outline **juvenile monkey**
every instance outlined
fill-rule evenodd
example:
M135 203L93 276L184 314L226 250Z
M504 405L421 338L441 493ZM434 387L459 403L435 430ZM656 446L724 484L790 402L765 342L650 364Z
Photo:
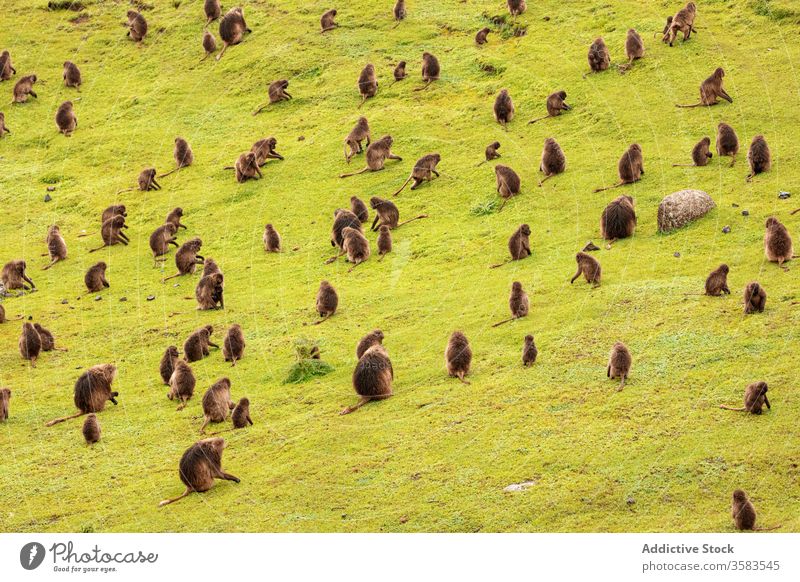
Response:
M13 99L12 104L23 103L27 101L29 96L33 96L34 98L38 98L37 94L33 91L33 86L37 79L37 75L30 75L20 78L13 88Z
M608 49L602 37L598 37L591 45L588 51L588 62L590 69L590 73L595 73L607 70L610 66L610 57Z
M224 309L224 276L220 272L202 276L195 289L195 294L198 306L197 310L205 310Z
M566 167L566 159L563 151L554 138L545 138L540 165L540 171L544 173L544 178L539 181L539 187L550 178L565 171Z
M375 345L381 345L384 338L382 330L376 329L365 335L359 342L357 346L356 353L357 360L358 358L359 360L368 349Z
M207 325L193 332L187 339L184 344L183 349L186 362L190 363L201 360L210 354L209 347L219 348L219 346L210 341L210 337L213 332L213 326Z
M314 324L318 324L334 315L338 306L338 294L334 287L327 281L323 280L320 284L316 299L316 311L322 319Z
M382 345L376 344L367 349L360 358L353 373L352 380L353 386L360 399L356 405L343 409L339 414L343 415L351 413L372 400L378 400L387 399L392 396L393 368L387 352Z
M705 295L712 296L721 296L724 294L731 294L727 284L727 276L729 272L729 268L727 264L721 264L720 266L709 274L705 282Z
M363 224L369 221L369 214L368 209L365 203L360 199L356 196L352 196L350 200L351 202L351 209L352 213L356 215L359 221Z
M18 71L13 67L9 51L5 50L0 54L0 82L8 80Z
M546 102L546 107L548 114L545 116L531 120L528 124L532 124L550 117L556 117L561 115L563 111L569 111L573 108L564 102L568 94L564 91L558 91L549 95Z
M268 88L268 93L269 101L266 103L258 107L253 113L255 116L268 106L282 101L291 99L292 97L286 90L289 83L285 78L271 83Z
M423 214L398 224L399 216L399 211L396 205L390 201L373 196L370 200L370 205L376 212L371 229L373 232L378 230L379 226L385 225L391 229L397 228L412 221L423 218L427 218L427 215Z
M463 378L469 373L472 357L472 352L468 340L464 334L460 331L456 331L451 334L445 353L445 357L447 370L450 377L456 377L464 384L471 383Z
M595 258L588 254L583 252L576 253L577 271L570 282L572 284L582 273L587 281L594 287L600 286L601 280L601 268L600 264Z
M771 217L766 220L765 227L766 229L764 239L765 255L770 262L777 262L781 268L784 262L796 258L793 252L793 246L791 237L786 227L776 217Z
M177 207L170 211L165 219L165 223L172 224L176 227L176 233L178 228L182 228L188 230L186 226L180 222L184 214L182 207Z
M692 32L696 32L693 27L693 25L696 15L696 6L694 2L688 2L685 7L677 12L675 16L668 20L663 35L663 42L668 43L671 47L679 31L682 32L684 41L688 40Z
M479 30L475 37L475 41L476 45L480 46L485 44L489 41L487 39L488 35L491 31L489 27Z
M205 60L212 54L217 50L217 45L216 40L213 34L206 30L203 34L202 42L202 46L204 50L205 54L201 61L201 62Z
M12 133L5 123L5 118L4 114L0 111L0 138L2 138L5 134L9 133L8 134Z
M219 19L221 15L221 6L219 0L204 0L204 12L207 19L206 23L206 27L213 21Z
M768 390L768 386L766 382L760 381L749 384L746 388L744 396L744 407L737 408L724 405L720 405L721 409L740 411L746 411L749 413L758 415L762 414L764 404L769 410L771 407L766 394Z
M256 160L256 155L252 152L247 152L240 155L235 163L236 179L238 183L243 183L250 179L261 179L263 176Z
M240 400L234 409L231 416L234 429L238 429L245 428L248 424L252 426L253 422L250 416L250 402L248 398L245 397L240 399Z
M378 261L381 261L387 253L388 254L392 249L392 242L391 231L387 225L381 225L379 228L379 234L377 240L377 244L379 256Z
M193 152L188 142L183 137L176 137L174 141L174 149L173 154L176 164L176 168L166 173L159 176L160 179L171 174L183 168L190 166L194 160Z
M768 531L780 528L780 525L767 528L756 527L756 512L752 503L748 498L745 492L740 489L733 491L732 512L735 527L739 530Z
M750 168L750 174L746 177L749 183L755 175L769 171L771 167L771 157L770 150L763 135L758 135L753 138L750 146L747 157Z
M108 400L115 405L119 404L116 399L120 393L111 390L112 383L116 376L117 372L116 366L112 364L99 364L90 368L81 375L77 380L74 387L74 403L78 411L70 416L54 419L46 423L47 427L90 413L97 413L103 411Z
M691 108L701 106L712 106L717 104L719 99L721 98L731 103L733 102L732 98L726 93L722 86L725 73L723 69L719 67L708 78L704 80L700 86L700 102L689 105L683 105L677 104L676 107L685 108Z
M119 215L126 219L127 213L125 205L111 205L104 210L101 216L101 224L105 223L105 221L115 216ZM126 225L124 228L128 228Z
M202 272L202 276L207 276L214 273L221 273L220 269L216 262L211 258L205 258L204 263L204 267Z
M521 190L521 182L519 177L514 170L507 166L500 164L495 165L496 183L496 188L498 193L503 200L499 210L502 210L508 199L519 194Z
M439 177L436 167L441 160L440 153L431 153L423 156L416 162L409 177L400 188L392 195L397 196L408 184L412 179L414 182L411 187L411 190L415 190L418 187L425 181L431 181L433 175Z
M476 167L478 167L485 163L501 157L501 154L497 151L500 147L500 142L495 141L488 145L485 150L485 160L479 163Z
M219 35L223 42L223 47L220 53L217 55L216 60L220 60L229 46L238 44L242 42L244 34L252 32L246 25L243 14L243 9L240 7L236 7L227 12L221 19L219 27Z
M440 65L438 59L430 53L424 52L422 56L423 63L422 70L422 76L425 86L416 88L415 91L426 90L432 82L438 80L440 75Z
M321 33L327 32L339 26L335 21L335 18L337 14L337 10L332 9L327 11L322 15L320 20L321 28Z
M107 267L106 263L101 261L89 268L85 274L84 281L88 293L96 293L110 287L105 275Z
M507 131L507 124L512 121L515 113L515 109L511 98L507 89L502 89L497 96L493 106L494 116L497 122Z
M27 322L22 325L22 332L18 344L20 354L23 359L29 360L32 368L36 368L36 362L42 350L42 344L40 336L33 324Z
M621 381L617 391L621 391L624 387L625 382L629 374L632 362L632 357L628 348L621 342L616 342L611 351L607 368L607 377L613 379L620 377Z
M354 127L344 139L344 154L347 164L356 155L363 151L361 142L365 140L368 147L371 142L371 137L369 125L366 117L361 116Z
M14 260L9 262L4 266L0 275L0 281L6 290L16 290L21 289L27 291L37 288L34 283L27 275L26 270L27 266L25 260Z
M71 101L66 101L60 105L55 116L55 122L59 131L67 137L70 137L77 127L77 118L73 109L73 105Z
M173 371L168 383L170 390L166 396L171 400L180 400L177 410L181 410L185 407L187 402L193 395L196 383L196 379L191 368L188 363L180 359L175 359Z
M370 258L370 251L369 242L360 229L355 229L347 226L342 233L344 238L343 243L342 250L346 255L348 262L353 263L354 267Z
M41 352L48 352L56 350L59 351L69 351L65 348L60 348L55 346L55 338L51 331L45 328L38 323L34 323L34 327L39 335L41 342Z
M265 251L277 253L281 252L281 238L279 234L271 223L265 224L265 230L262 238Z
M99 442L101 435L101 429L100 424L95 414L93 413L87 415L82 428L82 433L86 443L90 445Z
M378 88L378 84L373 64L368 63L361 72L358 79L358 88L362 99L358 107L360 108L368 98L374 97L377 93Z
M238 484L241 479L223 471L221 463L222 453L226 446L224 439L217 437L199 441L185 451L179 463L179 476L186 488L183 494L175 498L164 500L159 503L159 508L179 500L194 492L202 493L214 487L214 479L221 479L233 481Z
M164 385L169 385L171 376L174 372L176 364L179 359L179 353L177 347L171 344L165 351L160 362L159 368L159 372Z
M522 355L523 367L531 367L535 362L538 355L538 350L534 341L534 335L525 335Z
M618 163L618 174L621 181L612 186L598 188L594 190L595 193L611 189L639 181L644 174L642 150L640 144L634 143L628 149L622 156Z
M393 138L389 135L385 135L378 140L371 143L366 149L366 165L362 170L353 173L341 174L339 178L343 178L361 174L368 171L379 171L384 169L384 165L387 159L392 160L402 161L401 157L395 155L390 151L393 144Z
M406 18L407 12L405 4L405 0L397 0L394 6L393 10L393 14L394 18L398 23Z
M633 61L644 57L645 50L642 38L636 30L631 28L627 32L625 49L628 60L628 64L622 70L627 70L633 65Z
M351 211L343 209L337 209L334 213L334 222L332 228L331 237L330 241L332 246L341 249L343 244L344 238L342 232L345 227L350 227L358 229L361 229L361 222L357 216Z
M162 257L169 252L169 246L172 245L179 247L175 237L176 227L173 223L166 223L155 230L150 236L149 243L154 259L154 264L167 259Z
M390 87L395 83L403 80L407 77L406 66L406 61L402 60L396 64L393 72L394 80L390 85Z
M221 378L210 387L204 394L202 400L202 405L204 416L204 422L199 432L203 434L207 425L211 422L217 423L224 422L227 418L231 411L235 406L231 399L231 381L227 378Z
M267 162L268 159L273 159L284 160L284 157L276 151L277 140L273 137L270 137L259 140L253 144L250 151L256 155L256 161L259 167L263 167Z
M178 270L176 274L170 276L163 279L165 281L176 277L193 274L195 273L197 265L203 264L205 258L198 254L202 246L202 241L198 238L193 238L183 243L177 251L175 255L175 263Z
M528 224L521 224L518 228L511 236L508 241L508 249L511 256L511 259L499 264L493 265L489 268L497 268L506 264L511 261L521 260L531 255L530 243L529 238L531 231Z
M79 89L82 82L81 72L77 66L69 60L64 63L62 78L66 87L73 87Z
M609 247L615 240L626 238L633 236L636 225L636 216L633 198L627 195L623 195L610 202L602 212L600 223L601 235L604 239L609 241Z
M48 254L51 262L47 265L43 267L43 270L47 270L60 261L66 260L67 256L67 246L58 226L56 225L51 225L48 230L46 241L48 249Z
M9 411L11 395L12 393L10 389L6 388L0 388L0 422L4 422L8 420L9 416Z
M157 183L156 178L157 173L155 168L145 168L140 173L137 180L139 191L147 191L160 190L161 186Z
M711 141L709 137L703 137L692 149L691 155L693 163L691 164L673 164L673 167L702 167L707 165L713 156L710 150Z
M148 30L148 24L144 16L138 12L130 9L127 13L128 23L128 29L127 36L137 42L141 42L146 35Z
M731 160L730 167L733 167L739 148L739 142L737 134L731 126L722 122L718 124L716 140L716 148L719 156L731 156Z
M237 360L242 360L246 344L242 329L239 324L234 324L229 328L223 343L222 349L224 360L232 362L232 366L236 365Z
M491 327L497 327L508 322L527 316L529 311L529 299L523 288L521 282L513 282L511 292L509 298L509 307L512 317L495 324Z
M744 314L751 314L756 312L763 313L767 297L766 292L760 284L756 282L751 282L745 287L744 294Z

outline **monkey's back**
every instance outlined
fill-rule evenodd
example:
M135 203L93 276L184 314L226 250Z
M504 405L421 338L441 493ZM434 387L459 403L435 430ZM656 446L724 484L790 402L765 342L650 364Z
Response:
M316 301L316 307L317 311L321 317L324 317L332 315L336 312L338 305L338 295L335 290L330 286L326 286L319 291Z
M93 444L99 442L101 434L99 422L94 414L90 414L85 420L82 429L82 433L87 444Z
M221 458L213 448L201 443L196 443L185 451L179 463L179 477L186 487L196 492L205 492L214 486L214 468L221 469Z
M343 237L342 232L344 228L349 227L359 230L361 230L361 222L355 214L346 210L341 210L335 217L332 229L332 241L333 245L341 248L343 243Z
M527 294L523 291L516 293L512 291L509 301L509 307L513 316L518 318L527 316L529 311L529 299Z
M242 358L245 346L245 342L241 328L237 328L231 327L228 332L223 342L222 350L225 361L229 361L233 358L237 359L237 360Z
M635 230L636 222L636 215L634 209L626 199L617 198L607 205L601 215L601 232L604 239L609 240L626 238L632 236Z
M227 417L230 410L229 406L230 398L230 389L219 384L215 384L204 393L202 400L202 406L204 414L207 417L213 422L223 422Z
M639 34L635 31L627 35L626 42L626 55L630 60L644 57L644 47L643 42Z
M793 243L788 231L783 224L779 223L767 229L765 236L765 252L768 258L772 262L777 262L781 259L785 261L791 259L793 255Z
M744 406L747 411L753 414L761 414L765 403L765 395L768 390L767 384L764 382L756 382L749 385L748 386L745 392L744 401Z
M494 112L496 120L502 123L511 121L514 116L515 109L514 108L513 103L510 97L507 93L503 94L502 93L497 96L494 105Z
M232 9L224 15L219 24L219 30L220 38L226 43L231 45L238 44L242 40L246 27L244 19L242 15L234 9Z
M448 372L452 377L461 373L466 375L469 371L473 354L467 338L462 333L454 333L449 342L445 354Z
M739 149L739 142L738 137L732 127L726 124L722 124L718 129L716 141L716 148L719 155L734 155L738 153Z
M42 350L42 341L40 335L32 326L29 328L25 326L18 342L19 350L22 358L30 360L30 359L37 358Z
M753 530L756 522L756 512L754 507L750 500L745 500L738 508L734 505L733 512L733 519L738 530Z
M110 387L105 378L100 374L91 370L87 370L77 380L74 387L74 405L81 411L85 413L94 413L102 411L111 394Z
M763 138L758 139L754 139L748 152L748 161L752 171L755 174L762 173L770 170L771 164L771 156L770 151L766 142Z
M610 377L616 377L627 376L632 364L632 357L627 347L621 344L614 347L612 351L609 364L611 370Z
M159 367L159 372L164 384L168 385L175 368L175 358L168 348L163 355Z
M48 252L51 258L65 259L67 255L67 249L66 244L62 236L58 235L50 235L47 240Z
M74 113L71 108L61 105L57 111L55 119L58 128L62 131L70 131L76 128L76 119Z
M618 163L618 173L620 180L627 183L640 180L641 174L641 154L631 147L623 154Z
M543 151L540 169L547 175L559 174L565 171L566 165L566 158L564 153L560 146L556 143L545 145L545 150Z
M236 406L232 414L232 421L233 427L237 429L246 427L249 423L249 406L245 406L240 401Z
M186 362L179 360L175 364L175 368L169 382L173 396L182 400L186 400L192 397L196 383L196 379L191 369Z
M359 360L353 373L352 380L356 393L361 396L371 398L384 398L392 395L393 368L387 353L382 346L375 345L368 349Z

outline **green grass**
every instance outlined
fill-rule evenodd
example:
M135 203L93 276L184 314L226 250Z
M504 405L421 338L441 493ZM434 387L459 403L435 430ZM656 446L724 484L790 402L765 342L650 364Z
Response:
M731 531L730 492L740 486L752 496L763 525L783 523L783 531L800 531L797 430L798 268L785 272L763 260L763 220L774 213L797 235L800 217L787 214L800 204L798 29L768 12L789 2L707 1L700 3L696 37L671 49L651 38L682 2L535 2L517 22L527 35L474 47L473 37L491 15L505 15L505 2L409 2L409 18L395 29L386 0L338 5L340 29L320 36L318 18L330 4L289 0L246 2L250 36L218 62L200 62L203 18L200 2L162 3L145 12L151 31L141 47L125 38L126 3L86 2L79 22L72 10L48 11L46 0L16 0L4 16L0 47L10 50L19 75L37 73L39 98L21 106L1 105L13 133L0 141L0 261L25 258L40 292L4 301L9 316L29 315L52 330L69 352L45 354L33 370L17 354L19 321L0 326L0 384L13 390L10 422L0 425L0 528L4 531L444 531ZM325 266L332 213L352 196L388 195L406 178L415 159L432 150L442 153L441 178L396 198L402 216L431 215L394 232L394 253L349 272L344 262ZM183 492L176 466L183 451L198 438L201 393L221 376L231 377L233 397L249 396L255 427L226 434L225 469L241 478L159 510L157 501ZM178 204L186 210L184 239L199 235L226 275L226 311L197 313L192 297L196 276L164 285L149 253L148 236ZM157 375L163 349L204 324L214 324L217 341L233 322L242 324L248 344L245 359L232 369L218 352L194 366L199 388L187 408L177 413ZM73 411L72 387L81 370L104 361L118 365L119 404L99 414L104 439L91 449L83 443L77 419L48 429L44 421ZM774 154L774 170L746 184L744 154L733 169L715 157L706 169L673 168L722 119L735 127L745 148L754 135L764 133ZM603 265L603 286L570 285L575 252L599 237L598 220L605 203L621 192L635 196L639 219L636 237L595 253ZM395 397L341 418L338 410L357 401L351 385L356 342L371 329L382 328L395 371ZM389 162L384 171L343 180L342 139L363 112L377 137L389 133L403 162ZM656 235L656 207L662 197L685 186L707 190L719 206L701 221L670 235ZM589 43L602 33L616 63L622 62L627 28L639 29L649 52L626 76L615 70L583 79ZM223 169L256 140L274 134L286 161L267 164L263 180L240 185ZM502 161L520 172L524 192L496 213L485 203L495 195L492 163L477 167L487 143L501 141ZM143 166L171 169L174 136L185 136L195 149L196 165L164 179L161 192L114 194L132 185ZM284 384L298 337L316 340L333 373L298 384ZM99 212L114 201L128 205L131 245L96 253ZM455 328L467 333L475 355L469 387L446 376L442 351ZM616 161L633 140L644 148L646 175L640 184L593 195L592 188L616 181ZM706 109L676 110L673 103L696 101L698 84L720 65L734 103ZM747 382L767 380L773 409L759 418L719 410L717 403L739 403ZM626 342L634 356L632 375L623 393L605 375L606 355L616 339ZM536 187L541 144L555 136L568 158L568 172ZM488 266L506 259L506 239L522 221L531 225L533 257L493 271ZM513 280L521 280L532 298L527 319L494 329L489 325L507 316L507 293ZM315 293L322 278L339 288L340 311L313 329ZM83 273L96 260L108 261L111 287L99 302L83 296ZM69 246L69 260L43 273L46 228L58 222ZM730 265L731 298L698 297L705 275L723 261ZM749 280L760 280L769 296L765 314L743 317L739 294ZM566 89L574 112L530 126L549 92ZM379 94L358 110L357 75L365 63L374 62L382 85ZM493 120L491 102L503 86L511 92L518 114L506 134ZM270 81L287 77L294 98L253 117ZM80 126L69 140L58 134L52 117L65 99L73 99ZM419 60L424 49L440 56L442 79L420 93ZM86 82L79 94L60 85L62 65L68 58L80 65ZM287 252L264 254L260 237L267 221L280 230ZM535 333L540 358L530 370L520 366L523 336ZM392 67L407 59L412 77L389 88ZM504 486L529 480L536 483L525 491L505 493ZM9 100L14 80L0 85L4 100Z

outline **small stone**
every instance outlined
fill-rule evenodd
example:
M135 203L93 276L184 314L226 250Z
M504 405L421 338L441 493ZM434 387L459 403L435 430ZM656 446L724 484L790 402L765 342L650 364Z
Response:
M52 201L52 197L48 194L46 194L44 198L44 202L46 203Z
M150 295L145 299L148 301L152 301L157 297L154 295Z
M545 16L544 15L543 20L547 22L548 20L549 22L551 18L549 16Z
M732 203L732 207L737 208L740 206L736 203Z
M531 480L527 480L529 481L525 481L518 483L514 483L507 486L504 489L505 492L512 492L523 491L531 487L537 483Z
M632 497L628 497L626 500L626 504L630 506L631 505L635 504L635 499Z
M118 300L121 302L127 302L127 297L122 297Z
M722 230L722 233L727 234L731 232L731 227L726 225Z
M595 251L599 250L599 247L592 242L594 241L588 241L584 248L583 247L582 252L586 252Z
M56 190L55 186L49 186L46 188L47 192L54 192Z
M178 283L176 283L172 285L174 286L172 287L176 288L180 286L180 284Z
M61 304L65 305L69 303L68 300L69 299L62 299Z
M681 253L679 252L674 252L673 256L676 258L680 258L681 257Z
M741 214L743 215L741 216L749 216L749 214L750 214L748 210L742 210Z
M297 138L297 141L303 141L305 140L305 136L302 136L302 135Z
M94 301L98 301L102 300L102 296L99 295L95 297Z
M399 518L399 522L402 524L404 524L408 522L409 520L410 519L406 516L402 516Z
M791 194L788 192L784 191L780 191L778 197L780 199L787 199L791 197Z
M31 315L30 315L27 317L28 321L32 321L33 320L33 316Z

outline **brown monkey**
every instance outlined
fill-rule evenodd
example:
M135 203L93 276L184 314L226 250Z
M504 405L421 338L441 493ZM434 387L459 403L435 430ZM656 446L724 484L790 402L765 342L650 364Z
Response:
M195 294L198 306L197 310L203 310L224 309L224 276L220 273L211 273L213 274L203 276L198 283L196 287Z
M563 111L570 111L572 107L565 103L565 99L567 98L567 93L564 91L558 91L549 95L546 102L546 107L548 114L545 116L531 120L529 124L535 123L544 119L551 117L556 117L561 115Z
M222 350L225 361L230 361L234 367L237 360L242 360L246 344L242 329L239 324L234 324L229 328L223 343Z
M727 264L721 264L720 266L709 274L705 282L705 295L712 296L721 296L724 294L731 294L727 284L727 276L729 272L729 268Z
M127 213L125 205L111 205L104 210L101 216L101 224L105 223L105 221L117 215L123 216L123 218L127 217ZM127 229L127 226L123 227Z
M155 230L150 236L149 243L154 259L154 264L167 259L163 258L169 251L169 246L172 245L179 247L175 237L176 227L173 223L166 223Z
M161 377L164 385L170 385L170 379L174 372L176 364L179 359L179 353L177 347L171 344L165 351L160 362L159 371Z
M509 306L512 317L495 324L491 327L497 327L508 322L527 316L529 311L529 299L523 288L521 282L513 282L511 292L509 298Z
M174 141L174 149L173 154L176 164L176 168L166 173L159 176L160 179L171 174L183 168L190 166L194 161L194 157L193 152L188 142L183 137L176 137Z
M633 198L627 195L623 195L610 202L602 212L600 223L601 235L604 239L609 241L609 247L615 240L626 238L633 236L637 222Z
M526 11L527 6L525 0L507 0L507 3L510 14L514 17L518 16L522 14Z
M5 322L10 321L6 318L6 314L5 309L0 303L0 324L7 323Z
M468 340L464 334L460 331L456 331L451 334L445 353L445 357L447 370L450 377L456 377L464 384L471 383L463 378L469 373L472 357L472 352Z
M86 443L90 445L99 442L101 435L101 427L96 415L93 412L87 415L82 428L82 433Z
M368 349L375 345L381 345L384 338L382 330L376 329L365 335L359 342L356 349L356 356L359 360Z
M772 409L766 394L768 390L768 386L766 382L760 381L749 384L746 388L744 398L744 406L740 408L736 408L724 405L719 405L722 409L738 411L746 411L749 413L758 415L762 414L763 406L766 405L768 409Z
M165 224L173 224L176 228L176 233L178 228L188 229L185 225L181 223L181 219L185 213L181 207L177 207L170 211L165 220Z
M737 134L731 126L722 122L718 124L716 140L716 148L719 156L729 156L732 158L730 166L733 167L739 148L739 142Z
M25 260L14 260L9 262L4 266L0 275L0 281L6 290L14 290L21 289L28 291L36 288L34 282L27 276L26 271L27 266Z
M322 280L316 298L316 311L322 319L315 324L318 324L334 315L338 306L338 295L336 290L327 280Z
M266 252L274 252L276 253L281 252L281 238L279 234L271 223L266 224L262 239L264 246Z
M780 525L767 528L755 527L756 517L756 510L744 491L738 489L733 492L732 511L732 515L735 527L739 530L768 531L780 528Z
M365 203L360 199L356 196L352 196L350 200L351 202L351 209L352 213L356 215L362 224L368 222L369 218L369 214L368 209Z
M534 336L529 334L525 336L522 356L523 366L525 367L529 367L535 363L538 355L538 350L534 341Z
M46 241L48 249L48 254L51 262L42 269L44 270L49 269L59 261L67 260L67 246L58 226L56 225L51 225L48 230Z
M693 27L693 25L696 15L696 6L694 2L688 2L685 7L677 12L675 16L667 20L667 25L664 31L662 41L672 46L678 32L682 32L684 41L688 40L692 32L696 32Z
M175 359L173 372L169 379L168 383L170 390L167 395L170 400L180 400L177 410L181 410L185 407L187 402L193 395L196 383L196 379L191 368L188 363L180 359Z
M253 113L255 116L268 106L282 101L291 99L292 97L286 90L289 83L287 79L283 79L272 82L269 86L268 91L269 101L266 103L258 107Z
M64 67L62 76L65 87L73 87L79 89L82 82L82 77L79 68L72 62L68 60L64 62Z
M387 225L381 225L379 228L379 234L377 240L377 244L379 255L378 261L381 261L387 253L388 254L392 249L392 242L391 231Z
M194 492L206 492L214 486L214 479L222 479L232 481L238 484L241 479L223 471L221 463L222 453L226 446L224 439L217 437L199 441L185 451L179 463L179 476L186 488L183 494L175 498L164 500L159 503L159 508L179 500Z
M263 167L267 162L268 159L275 159L282 160L285 158L276 151L277 140L273 137L270 137L259 140L253 144L250 151L256 155L256 161L259 167Z
M236 179L238 183L243 183L250 179L258 179L263 177L263 176L256 160L256 155L252 152L247 152L240 155L235 163Z
M378 84L373 64L368 63L361 72L358 79L358 87L361 97L361 101L358 107L360 108L368 98L374 97L377 93L378 88Z
M217 50L217 45L216 40L213 34L206 30L203 34L202 42L202 46L204 50L205 54L201 61L201 62L205 60L212 54Z
M441 160L440 153L431 153L423 156L416 162L409 177L399 189L392 195L397 196L408 184L412 179L414 182L411 187L411 190L415 190L418 187L425 181L432 181L432 175L439 177L436 167Z
M331 246L341 249L343 244L344 238L342 233L344 228L347 227L361 229L361 222L357 216L351 211L343 209L337 209L334 213L334 221L331 236Z
M514 170L507 166L500 164L495 165L496 183L496 187L497 191L503 200L499 210L502 210L509 198L518 195L521 190L521 182L519 177Z
M175 263L178 270L178 273L165 278L164 281L180 276L194 274L197 266L204 263L204 257L198 254L202 246L202 241L198 238L193 238L182 244L175 254Z
M127 35L133 40L140 43L146 35L148 30L148 24L143 15L133 10L129 10L127 13L128 21L128 27L129 29Z
M529 238L531 231L528 224L521 224L518 228L511 236L508 241L508 249L511 256L511 259L499 264L493 265L489 268L497 268L506 264L511 261L521 260L531 255L530 243Z
M726 93L722 86L725 73L723 69L719 66L708 78L704 80L700 86L700 102L689 105L683 105L677 104L676 107L685 108L691 108L701 106L712 106L717 104L719 97L731 103L733 102L732 98Z
M110 401L115 405L119 404L116 399L120 393L110 390L117 373L117 367L112 364L99 364L90 368L81 375L77 380L74 387L74 403L79 412L68 416L54 419L46 423L46 426L52 426L61 422L91 413L96 413L104 411L106 401Z
M382 170L387 159L402 161L401 157L392 154L391 149L393 143L393 139L390 135L386 135L379 139L369 144L366 150L366 166L361 170L357 172L345 174L341 174L340 178L348 177L360 174L369 171L378 171Z
M500 146L500 142L495 141L487 146L485 150L485 160L476 165L479 166L485 163L501 157L501 154L497 151Z
M337 14L337 9L332 9L327 11L322 15L320 20L321 28L321 33L327 32L339 26L335 21L335 18Z
M348 262L353 263L354 267L370 258L370 251L369 242L363 234L361 230L349 227L345 227L342 233L344 238L343 243L342 250L346 255Z
M189 336L185 342L183 348L185 359L189 363L201 360L210 354L209 347L213 347L218 348L219 346L210 341L210 337L213 332L213 326L207 325L198 329L191 334Z
M220 269L216 262L211 258L205 258L204 262L204 266L202 276L207 276L214 273L221 273Z
M709 137L704 137L693 147L691 155L693 163L689 165L683 164L673 164L673 167L702 167L707 165L713 156L710 150L711 141Z
M475 37L475 42L478 46L488 43L487 37L491 30L490 28L484 28L479 30Z
M425 86L416 88L415 91L426 90L432 82L438 80L440 75L440 65L438 59L430 53L424 52L422 56L423 63L422 70L422 76Z
M621 381L617 391L621 391L624 387L625 382L628 377L632 362L632 357L630 351L623 343L618 341L614 345L611 351L607 368L607 377L614 379L620 377Z
M645 50L642 38L636 30L631 28L627 32L626 43L625 48L627 57L629 62L622 70L626 70L630 68L635 60L643 58Z
M493 106L494 116L497 122L507 131L507 124L512 121L515 113L513 102L509 94L507 89L502 89L497 96Z
M349 414L372 400L386 399L392 396L393 368L387 352L382 345L376 344L367 349L359 359L352 376L352 381L354 388L360 399L356 405L343 409L339 415Z
M744 291L744 314L751 314L756 312L763 313L765 306L767 296L765 291L759 283L755 282L751 282L746 287Z
M594 190L595 193L615 188L623 185L630 184L640 180L642 175L644 175L643 158L641 146L637 143L633 143L622 156L618 163L618 174L621 181L613 186L598 188Z
M227 12L222 18L219 25L219 35L223 42L223 47L220 53L217 55L216 60L220 60L229 46L236 45L242 42L245 33L253 32L246 25L243 14L243 9L240 7L236 7Z
M347 164L356 155L363 151L361 142L365 140L368 147L371 142L371 137L369 125L366 117L361 116L354 127L345 138L344 143L344 153Z
M41 342L41 352L48 352L56 350L61 351L69 351L65 348L60 348L55 346L55 338L51 331L45 328L38 323L34 323L34 327L39 335Z
M666 18L666 23L661 33L662 36L667 34L671 26L673 20L673 16L671 15ZM654 33L654 38L658 35L658 31Z
M36 368L36 361L42 350L42 344L40 336L33 324L27 322L22 325L22 332L18 344L20 354L22 358L30 361L31 367Z
M10 134L11 133L10 129L6 126L5 122L5 118L4 114L0 111L0 138L2 138L6 133Z
M407 12L405 4L405 0L397 0L394 6L393 11L393 15L395 20L399 22L406 18Z
M105 275L107 266L106 263L101 261L89 268L86 273L84 279L85 285L89 293L96 293L110 287Z
M544 177L539 183L540 188L544 182L550 178L565 171L566 167L566 159L563 151L554 138L546 138L544 144L540 165L540 170L544 173Z
M407 76L406 67L407 63L403 59L396 64L393 72L394 80L390 85L390 86L397 82L404 80Z
M207 425L211 422L217 423L224 422L227 418L230 412L235 406L231 399L231 381L227 378L221 378L210 387L204 394L202 400L202 406L204 414L204 422L199 432L203 434Z
M204 0L204 12L207 19L206 27L213 21L219 19L221 15L221 6L219 0Z
M11 395L12 393L10 389L6 388L0 388L0 422L4 422L8 420L9 416L9 410Z
M595 258L588 254L583 252L576 253L576 260L578 268L576 273L570 281L571 285L582 273L587 281L594 287L600 286L601 280L601 268L600 264Z
M69 137L74 132L77 127L77 118L73 109L73 105L71 101L66 101L60 105L55 116L55 120L58 130L66 136Z
M0 54L0 81L5 81L10 79L18 71L13 67L9 51L5 50Z
M764 238L765 254L767 258L770 262L777 262L781 268L784 262L788 261L795 257L793 250L792 239L786 227L776 217L771 217L766 220L765 225L766 229Z
M750 168L750 173L747 177L747 182L751 181L754 176L761 173L769 171L771 167L771 157L770 150L763 135L758 135L753 138L750 146L747 157Z
M140 173L137 179L138 189L144 192L156 190L160 190L161 186L157 183L156 178L157 172L155 168L145 168ZM117 192L117 194L133 190L133 188L127 188Z
M370 200L370 205L376 212L371 228L373 232L377 231L379 224L388 226L390 229L397 228L399 219L399 209L393 202L373 196Z
M253 422L250 416L250 409L249 411L250 402L248 398L245 397L240 399L240 400L234 409L231 416L234 429L238 429L245 428L248 424L252 426Z
M607 70L610 66L610 57L608 49L602 37L598 37L591 45L588 52L588 61L591 73L601 72Z
M33 90L33 85L37 80L37 75L30 75L20 78L13 88L13 99L12 104L23 103L28 100L29 95L38 98L37 94Z

